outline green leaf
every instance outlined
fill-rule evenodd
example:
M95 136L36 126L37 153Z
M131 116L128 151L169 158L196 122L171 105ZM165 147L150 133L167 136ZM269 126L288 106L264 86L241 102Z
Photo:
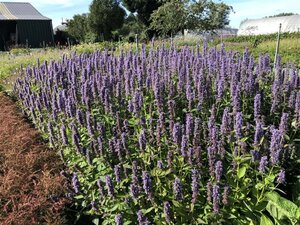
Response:
M260 219L260 225L273 225L273 223L267 216L263 215L262 215Z
M265 196L269 201L267 208L268 212L275 218L279 220L284 216L288 217L289 219L296 218L297 218L297 212L298 208L297 205L290 201L282 197L276 192L267 192Z
M98 219L100 218L96 218L91 221L96 225L99 225L100 220Z
M154 208L155 207L151 207L149 208L143 212L145 215L152 211Z
M247 168L246 166L242 166L244 167L239 168L237 172L237 175L239 179L245 176Z

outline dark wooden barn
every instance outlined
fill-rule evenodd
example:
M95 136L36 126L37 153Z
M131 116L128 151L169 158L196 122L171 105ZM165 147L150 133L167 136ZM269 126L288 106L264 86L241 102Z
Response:
M12 46L24 46L32 48L37 48L42 47L48 45L52 45L54 42L53 35L52 20L42 15L29 3L9 2L0 2L0 50L8 50Z

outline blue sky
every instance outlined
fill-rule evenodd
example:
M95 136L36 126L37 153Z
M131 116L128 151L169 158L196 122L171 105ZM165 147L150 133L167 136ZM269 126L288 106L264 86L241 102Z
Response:
M291 12L300 14L300 0L223 0L223 2L227 4L232 6L234 10L230 15L230 27L238 28L241 21L247 18L249 19L260 18L285 12ZM76 14L80 14L85 13L89 11L89 6L92 1L90 0L2 0L8 2L23 2L28 1L44 15L52 19L53 21L53 27L55 27L61 23L62 19L70 19ZM218 0L213 0L216 2L221 2Z

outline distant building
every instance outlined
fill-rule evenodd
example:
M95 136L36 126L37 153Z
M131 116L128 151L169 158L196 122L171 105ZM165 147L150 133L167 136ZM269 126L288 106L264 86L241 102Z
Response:
M282 24L281 31L284 32L299 32L300 30L300 15L290 15L292 16L287 16L273 17L258 19L249 19L241 23L237 34L240 35L253 35L270 34L278 32L280 23Z
M212 31L208 31L192 30L184 30L184 37L189 38L200 38L208 41L212 40L216 38L220 38L231 37L238 35L237 34L238 29L227 27L226 27L222 29L217 29Z
M9 2L0 2L0 50L8 50L9 47L18 45L27 46L33 48L43 47L45 45L52 45L54 42L53 37L52 20L42 15L29 3Z

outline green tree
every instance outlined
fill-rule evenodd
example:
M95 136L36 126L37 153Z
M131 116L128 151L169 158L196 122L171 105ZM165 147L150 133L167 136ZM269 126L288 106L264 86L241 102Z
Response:
M122 27L118 31L117 29L117 34L124 40L131 42L134 42L135 40L135 35L137 34L139 38L139 40L147 40L147 35L145 31L147 30L147 28L143 23L138 20L137 16L131 13L126 18Z
M151 18L151 23L150 28L154 29L155 30L160 34L164 36L168 36L172 34L176 34L179 31L183 30L186 26L188 14L188 12L183 1L172 0L165 3L152 13Z
M151 18L151 28L157 31L162 35L168 35L172 33L176 33L181 30L186 29L196 29L208 31L222 28L230 23L228 17L233 8L223 3L216 3L211 1L203 0L198 1L180 0L165 0L165 3L152 13Z
M152 12L160 7L163 3L163 1L161 0L122 0L123 4L126 8L126 9L132 13L137 13L137 17L142 23L148 27L150 24L150 19Z
M80 15L74 15L72 19L67 21L67 33L74 38L79 42L84 42L85 40L85 36L88 32L88 15L86 14L82 14Z
M91 31L95 33L97 37L97 40L102 40L100 39L109 40L112 36L112 31L114 31L121 27L122 27L126 13L124 9L120 6L120 1L116 0L93 0L92 4L90 6L90 13L88 19L88 24Z

